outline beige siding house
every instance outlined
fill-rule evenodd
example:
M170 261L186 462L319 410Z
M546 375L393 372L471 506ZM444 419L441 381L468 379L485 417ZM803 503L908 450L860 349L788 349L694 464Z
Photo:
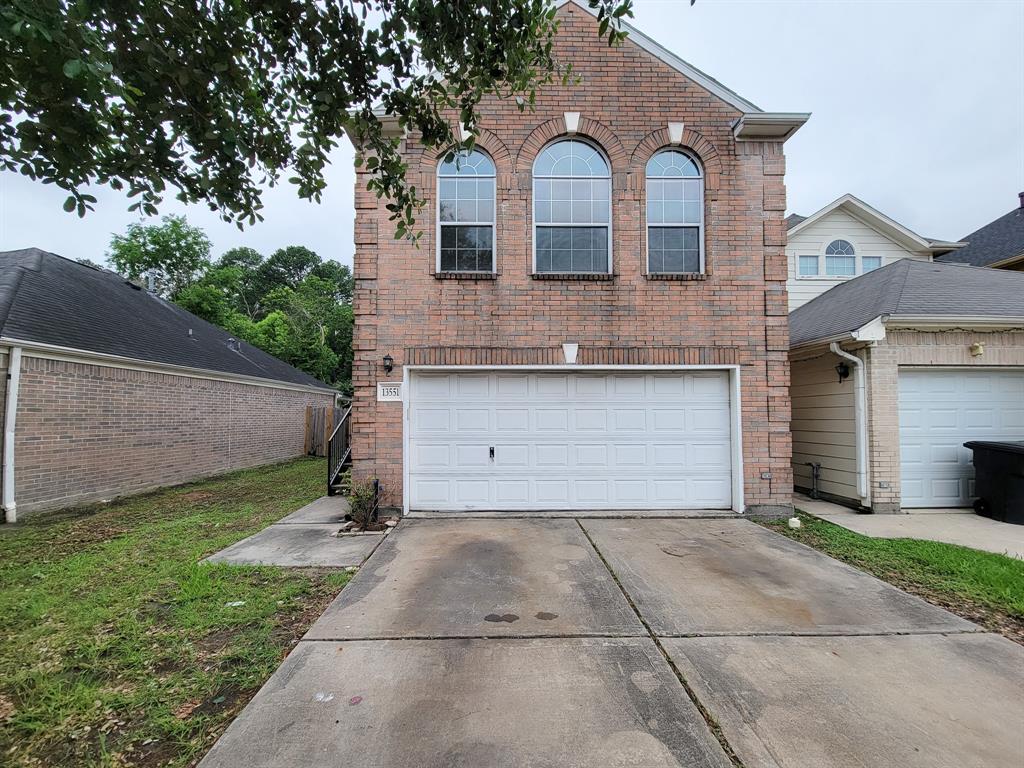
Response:
M837 285L857 276L906 258L930 262L934 256L960 248L964 243L950 243L922 237L848 193L807 218L793 214L787 218L788 234L787 251L789 309L792 311Z
M839 380L835 368L840 359L828 353L806 359L793 361L791 369L792 426L794 486L808 490L814 487L814 464L818 464L818 487L821 492L844 499L857 499L856 418L853 386Z
M796 489L867 511L892 513L914 509L967 507L981 495L975 488L971 451L962 445L969 440L1024 441L1024 273L905 258L836 286L791 313L791 384L794 484Z

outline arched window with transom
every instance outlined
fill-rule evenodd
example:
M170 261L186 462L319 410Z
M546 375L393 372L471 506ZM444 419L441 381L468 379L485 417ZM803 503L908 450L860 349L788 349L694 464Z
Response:
M438 167L438 217L439 227L437 269L442 272L493 272L495 268L495 167L492 159L480 150L455 154L450 160L444 159Z
M685 152L674 149L665 149L652 156L646 168L647 222L647 269L650 274L698 273L704 270L703 233L704 190L702 170L695 159Z
M534 190L534 233L535 259L534 268L536 273L609 273L611 265L611 182L610 165L602 153L590 143L579 139L562 139L546 146L537 157L533 167Z
M857 274L856 263L856 253L852 244L844 239L836 239L829 243L825 250L825 258L826 276L853 276Z

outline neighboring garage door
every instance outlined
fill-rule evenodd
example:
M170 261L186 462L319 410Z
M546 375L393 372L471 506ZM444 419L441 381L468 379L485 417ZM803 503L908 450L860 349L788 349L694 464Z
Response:
M967 507L975 497L972 452L962 446L967 440L1024 440L1024 370L1005 370L905 369L899 373L899 410L901 457L901 494L903 507Z
M472 373L413 373L411 380L409 460L410 508L425 510L517 510L730 508L731 500L730 380L726 371L697 372L582 374L492 372Z

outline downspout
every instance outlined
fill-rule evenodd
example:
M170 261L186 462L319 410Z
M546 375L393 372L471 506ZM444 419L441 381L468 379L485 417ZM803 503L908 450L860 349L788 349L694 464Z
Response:
M865 380L862 360L858 357L842 350L837 342L832 342L829 349L836 355L852 363L854 368L854 382L855 396L854 401L855 421L856 459L857 491L862 503L865 507L870 507L870 494L867 469L868 461L868 442L866 416L867 409Z
M3 444L3 468L2 472L3 490L2 502L7 523L15 523L17 519L15 497L15 433L22 350L18 345L9 349Z

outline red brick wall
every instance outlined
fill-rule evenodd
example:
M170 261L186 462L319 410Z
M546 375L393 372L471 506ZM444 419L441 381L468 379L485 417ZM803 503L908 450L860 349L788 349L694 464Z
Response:
M580 343L580 361L594 364L618 362L613 348L646 348L648 359L741 363L746 504L766 509L791 502L787 296L786 291L784 159L780 143L736 143L730 126L739 113L632 43L613 50L597 37L593 17L570 4L561 9L562 26L555 47L557 57L571 62L583 82L574 86L551 85L538 95L536 110L520 113L513 102L490 99L484 105L479 144L497 163L497 280L456 280L435 278L436 228L434 220L437 158L409 139L404 145L411 182L429 196L419 221L424 233L420 247L392 239L394 228L382 203L364 189L367 177L361 169L356 182L354 457L356 475L381 477L389 503L401 504L402 442L401 404L375 402L376 381L400 379L401 366L430 346L431 353L457 361L470 360L464 346L516 350L519 362L546 364L566 340ZM612 165L613 281L532 280L532 163L540 148L563 131L565 111L581 112L579 133L602 146ZM644 171L651 154L669 144L668 122L685 122L683 144L699 156L706 173L706 280L684 281L652 280L644 275ZM395 358L396 372L386 376L379 362L385 353Z
M330 405L333 395L23 356L19 390L15 451L15 487L18 514L118 496L299 456L304 453L305 405Z

